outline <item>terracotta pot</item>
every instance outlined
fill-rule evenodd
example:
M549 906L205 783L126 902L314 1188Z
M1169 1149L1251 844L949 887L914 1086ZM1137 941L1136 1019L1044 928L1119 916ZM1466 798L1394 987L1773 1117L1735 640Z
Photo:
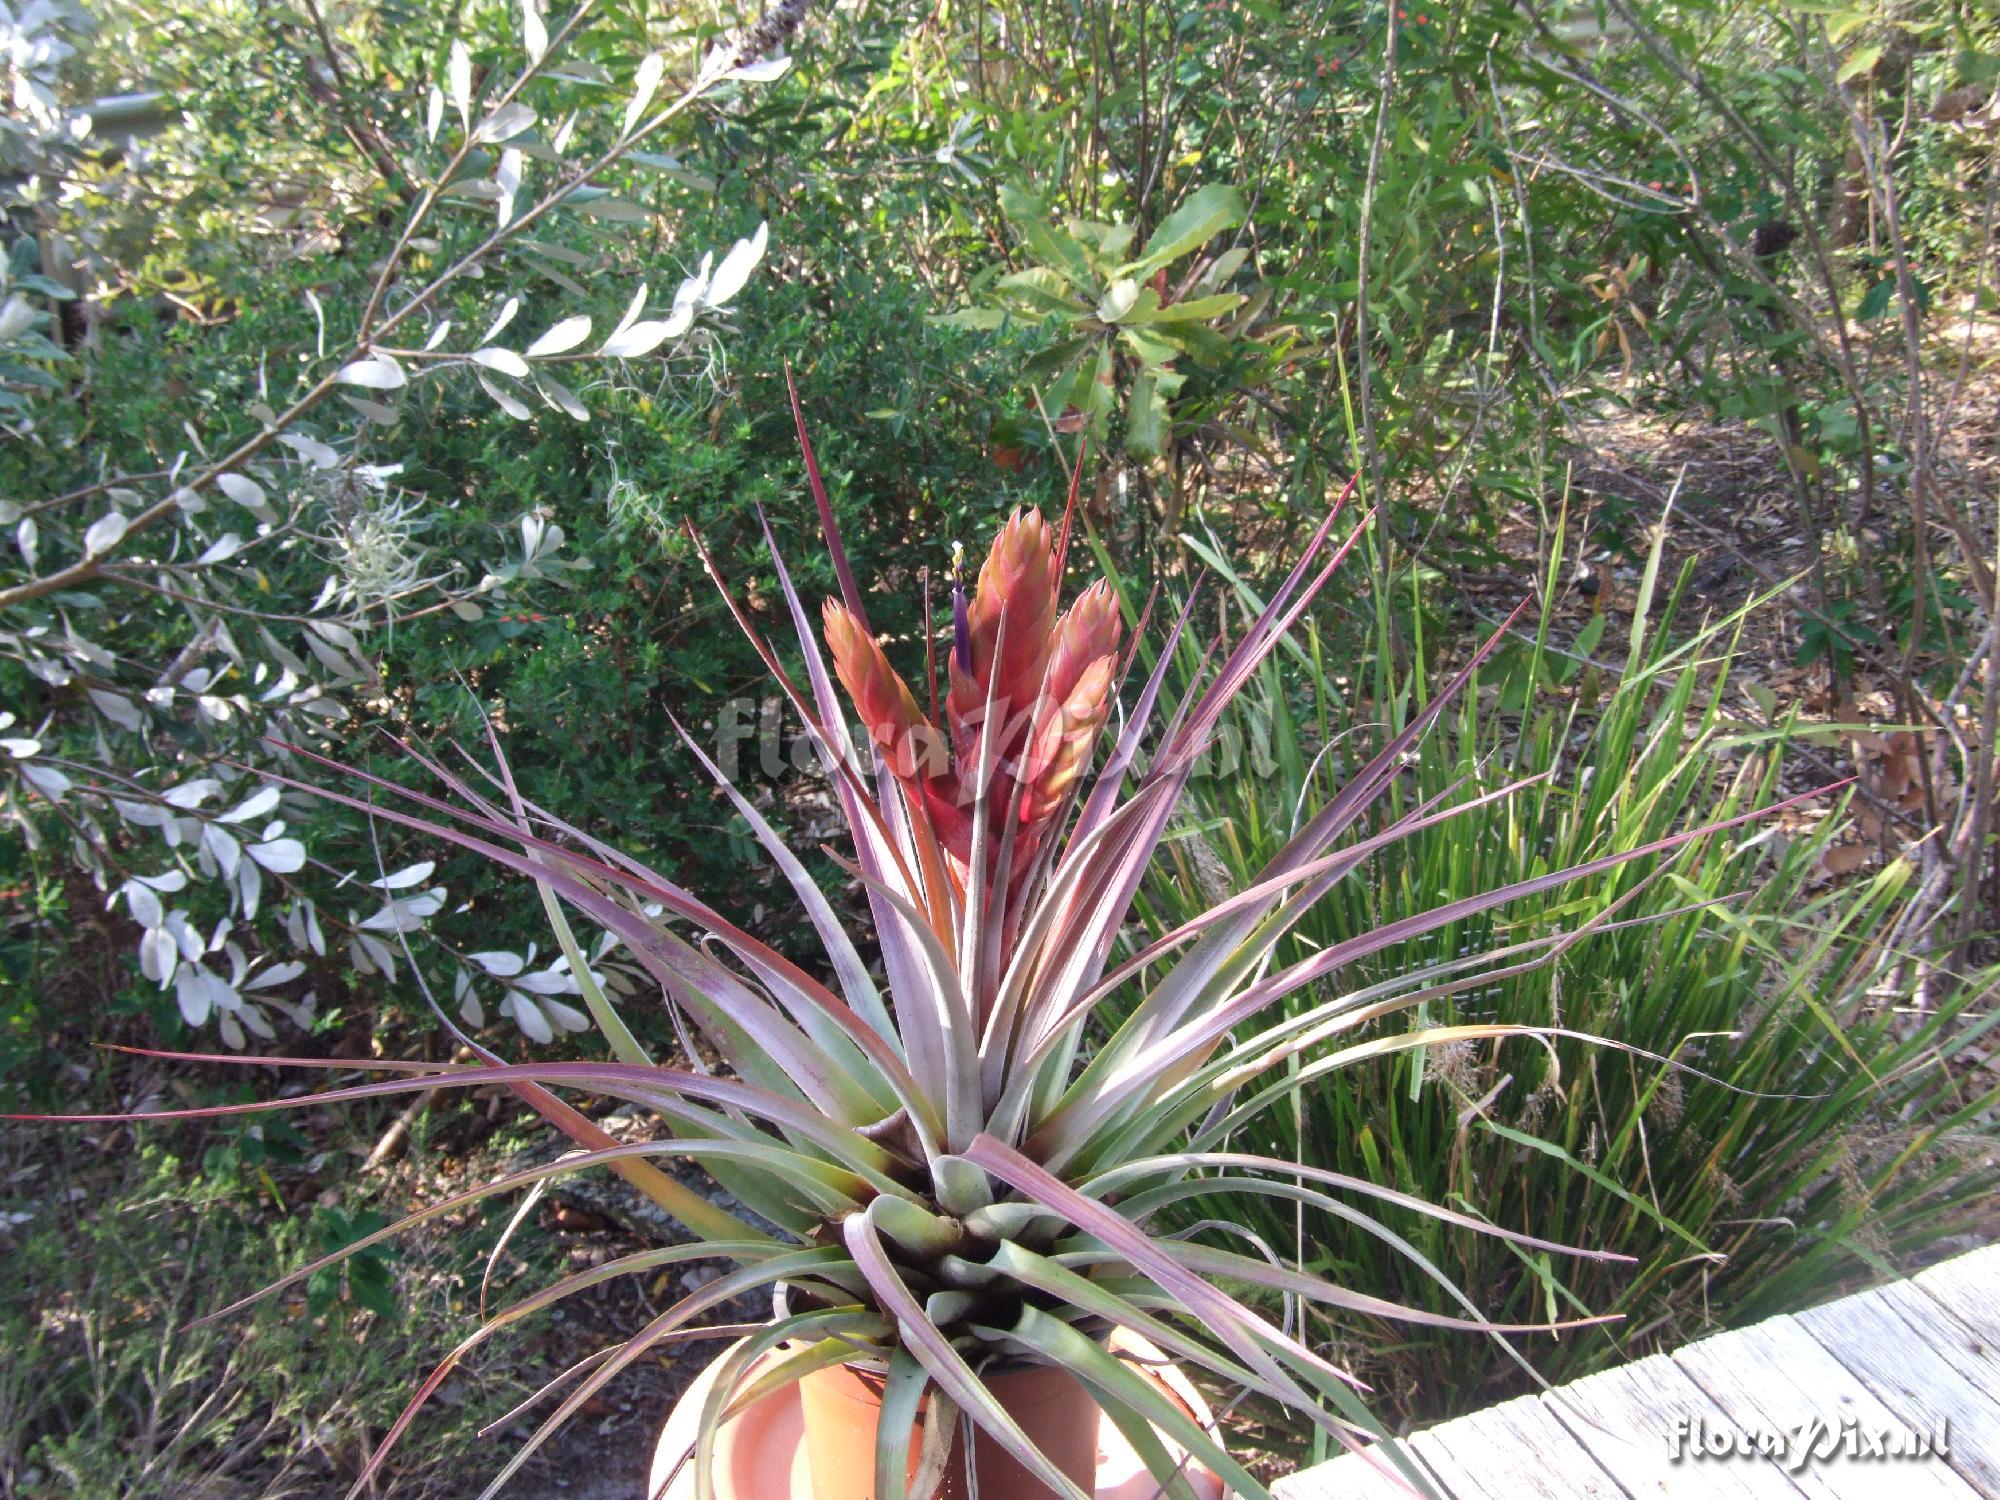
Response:
M718 1500L806 1500L813 1492L800 1384L792 1384L773 1392L724 1423L717 1433L710 1475ZM695 1500L697 1488L692 1459L703 1406L715 1382L720 1363L711 1363L677 1402L660 1435L646 1493L649 1500ZM1095 1480L1083 1484L1099 1500L1157 1500L1159 1486L1115 1423L1099 1422ZM1163 1391L1219 1439L1221 1433L1199 1392L1158 1348L1124 1330L1114 1330L1106 1346ZM1187 1474L1201 1500L1225 1500L1223 1485L1200 1464L1191 1464ZM982 1489L983 1500L1014 1500L1015 1495L1040 1492ZM865 1480L873 1476L872 1447L855 1469ZM773 1350L750 1371L750 1378L780 1356ZM1179 1445L1155 1431L1171 1456L1180 1457Z
M814 1500L875 1500L875 1467L883 1378L861 1366L836 1366L809 1374L799 1385ZM1094 1487L1098 1461L1100 1409L1081 1382L1066 1369L1050 1366L1025 1366L984 1376L987 1387L1035 1445L1087 1493ZM971 1442L979 1495L989 1500L1056 1500L1058 1493L1039 1481L1000 1444L978 1431ZM960 1421L937 1500L965 1500L973 1493L967 1474L965 1422ZM922 1417L911 1439L911 1471L915 1471Z

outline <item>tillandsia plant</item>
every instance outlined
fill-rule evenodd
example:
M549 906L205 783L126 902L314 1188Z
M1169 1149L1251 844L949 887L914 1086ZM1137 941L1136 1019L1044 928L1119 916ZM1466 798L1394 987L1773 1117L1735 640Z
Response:
M1335 546L1338 503L1263 609L1151 732L1167 671L1136 684L1115 736L1105 735L1135 656L1113 592L1097 582L1062 609L1071 523L1016 513L925 656L928 710L869 630L866 595L848 565L807 444L806 461L840 590L818 629L766 531L805 669L801 679L779 659L708 559L718 586L812 736L852 836L851 856L835 855L863 889L879 974L796 852L705 755L702 761L786 877L826 948L828 980L800 968L671 878L523 800L502 761L485 789L425 758L457 803L378 782L383 817L484 855L534 880L613 1062L366 1064L403 1076L310 1096L313 1104L437 1088L507 1085L585 1149L424 1207L405 1226L563 1172L606 1164L650 1194L697 1238L594 1267L500 1310L452 1351L413 1397L354 1488L359 1494L445 1376L499 1330L592 1284L687 1260L727 1258L737 1267L684 1298L587 1369L484 1493L491 1497L551 1433L621 1372L744 1292L784 1284L782 1310L727 1351L688 1450L700 1495L712 1495L715 1434L744 1403L825 1369L871 1361L883 1380L874 1493L895 1498L936 1483L954 1430L998 1446L1058 1495L1088 1493L1039 1449L989 1388L996 1369L1026 1361L1070 1369L1171 1496L1190 1496L1189 1459L1246 1497L1267 1491L1214 1435L1103 1342L1122 1329L1229 1385L1279 1401L1349 1447L1379 1435L1353 1377L1269 1310L1295 1301L1495 1335L1563 1325L1496 1325L1368 1205L1394 1205L1534 1250L1617 1259L1606 1247L1570 1248L1414 1198L1384 1183L1228 1148L1232 1132L1327 1071L1431 1044L1520 1033L1487 1023L1368 1036L1368 1023L1559 953L1565 934L1344 989L1340 978L1365 957L1421 933L1701 835L1695 831L1456 901L1277 967L1276 945L1327 891L1382 849L1496 796L1424 801L1369 837L1344 841L1480 662L1481 651L1246 886L1134 953L1119 945L1141 879L1226 709L1334 574L1361 528ZM1158 1225L1170 1204L1237 1194L1301 1202L1360 1225L1442 1284L1463 1315L1403 1307L1285 1264L1225 1223L1179 1238ZM723 1065L655 1063L608 1003L570 929L565 903L624 942ZM617 1145L553 1090L623 1099L658 1113L671 1139ZM697 1161L762 1222L724 1210L658 1171L658 1157ZM395 1232L393 1227L299 1270L265 1296ZM1309 993L1278 1025L1246 1028L1284 1000ZM1190 628L1190 605L1164 641L1163 664ZM875 753L864 762L849 731L850 706ZM279 1100L180 1113L213 1115L307 1101ZM1384 1450L1419 1489L1424 1482L1391 1443Z

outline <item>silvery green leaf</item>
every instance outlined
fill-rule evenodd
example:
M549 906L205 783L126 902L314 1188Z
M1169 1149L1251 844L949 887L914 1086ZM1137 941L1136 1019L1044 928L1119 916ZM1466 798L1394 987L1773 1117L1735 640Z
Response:
M325 640L349 652L359 652L359 642L353 631L338 622L329 620L312 620L307 622L310 630Z
M35 517L30 516L21 520L15 534L16 544L27 566L31 568L35 567L38 548L39 530Z
M515 203L521 186L523 165L523 155L520 150L510 147L503 150L496 172L494 185L497 190L496 215L498 226L503 228L513 220Z
M397 972L397 967L391 950L379 940L365 933L356 933L356 942L376 967L393 982Z
M503 305L500 311L477 343L482 346L490 345L493 341L511 322L520 309L520 298L511 295Z
M738 240L716 268L703 298L709 307L720 307L733 299L746 283L751 272L763 258L768 240L768 223L761 223L751 238Z
M578 988L575 977L555 967L546 970L524 973L516 977L513 982L517 988L539 996L576 993Z
M669 324L661 320L646 320L635 324L610 338L598 352L603 358L634 358L649 353L669 336Z
M377 402L342 393L342 400L369 421L382 426L394 426L400 419L400 414L396 408Z
M517 101L506 104L485 118L474 132L474 140L498 142L509 140L534 124L537 118L536 111Z
M564 1032L579 1033L589 1029L592 1023L587 1015L573 1007L548 997L543 997L536 1004Z
M633 96L626 110L621 134L629 136L651 102L664 74L665 58L663 54L655 52L649 54L640 64L635 75Z
M158 928L164 919L164 909L157 894L143 883L129 880L118 888L117 893L125 897L130 915L143 927L149 929Z
M347 364L337 372L336 379L342 383L361 388L386 391L400 389L407 383L407 377L399 364L387 355L376 354Z
M165 927L175 938L182 958L190 962L200 959L207 950L207 943L188 921L185 913L177 910L169 913Z
M638 319L646 304L648 293L648 286L642 283L636 291L619 323L614 328L611 337L614 338L627 329Z
M315 954L323 957L327 951L322 929L319 923L315 904L308 900L305 905L307 936L310 947Z
M526 420L531 414L526 405L498 387L483 374L479 374L475 377L484 391L506 415L515 420Z
M87 690L87 696L95 707L117 726L130 732L136 732L143 726L144 720L136 705L128 698L122 695L92 688Z
M735 69L728 75L731 79L745 82L758 83L775 81L785 75L792 67L792 59L787 56L778 56L759 60Z
M487 368L518 378L525 378L529 372L526 362L518 353L500 346L491 346L475 350L470 356L472 361Z
M124 535L129 523L123 514L115 510L106 513L89 527L84 536L86 555L92 556L101 555L117 545Z
M546 257L580 269L589 269L593 264L593 258L566 246L539 240L523 238L516 242L519 247L532 253L538 257Z
M75 630L74 626L65 617L64 628L64 640L67 647L73 654L92 665L108 670L115 668L117 662L114 656Z
M235 555L244 547L244 540L236 533L228 532L218 538L198 556L197 563L204 565L219 563Z
M684 185L705 193L715 193L719 186L713 177L686 167L679 159L669 154L636 151L628 155L627 160L635 164L649 167Z
M737 50L735 44L726 36L714 43L705 54L697 74L696 88L705 88L728 74Z
M278 805L280 793L276 786L268 785L254 792L234 808L220 815L217 821L230 824L245 822L264 816Z
M539 64L547 53L548 39L546 27L537 7L536 0L522 0L523 21L522 26L524 48L532 64Z
M362 930L388 932L409 932L417 930L422 922L399 902L392 902L359 924Z
M470 954L471 959L490 975L500 978L508 978L520 974L525 966L520 954L504 951L486 951Z
M469 126L472 74L470 56L462 40L455 40L451 48L448 66L448 81L452 101L463 126Z
M426 141L435 142L442 122L444 106L444 97L442 92L436 85L432 85L429 91L426 115Z
M684 279L676 292L671 313L667 321L672 325L671 330L676 336L691 324L695 312L708 288L707 261L705 257L702 269L697 275Z
M438 323L432 330L424 346L426 352L433 351L441 345L449 334L452 327L452 321L447 319Z
M509 990L501 1008L513 1017L524 1034L535 1042L546 1044L553 1040L554 1032L547 1018L533 1000L517 991Z
M584 342L590 334L592 321L588 315L576 315L558 322L531 343L525 351L525 358L531 360L567 352Z
M164 929L156 927L148 930L142 937L140 944L140 959L142 974L164 988L173 978L180 959L179 947L172 935Z
M549 142L550 152L559 157L566 151L573 136L578 119L578 112L572 111L557 128Z
M567 387L543 373L538 372L535 383L539 392L550 405L559 409L576 421L585 422L589 421L589 411L575 394ZM474 611L470 618L479 618L477 609L473 607Z
M371 888L394 891L417 885L427 879L435 868L435 861L425 860L367 883Z
M60 802L72 786L70 778L57 768L30 762L21 770L22 778L51 802Z
M305 972L306 966L302 961L291 960L274 965L250 978L241 987L245 989L255 990L273 987L289 982L299 977Z
M297 839L284 837L249 846L247 852L267 871L278 874L294 873L303 867L305 860L305 846ZM315 952L324 952L322 939L314 943ZM317 931L316 917L309 918L310 930Z
M278 441L291 449L319 469L325 470L335 468L340 461L338 452L329 445L298 433L280 434Z
M221 782L215 778L203 777L187 781L167 790L161 794L162 800L174 808L185 810L196 808L221 789Z
M240 861L243 847L236 839L218 825L212 823L204 826L201 847L214 861L217 867L225 877L233 877Z
M211 1011L213 999L211 983L216 978L199 965L191 965L181 969L176 977L176 1000L182 1015L188 1025L198 1027L205 1023Z
M237 884L242 914L246 921L256 917L260 905L263 876L260 868L254 860L242 860L237 869Z
M140 875L132 878L153 890L164 893L178 892L186 887L187 878L184 872L178 869L171 869L156 875Z
M484 617L484 611L477 605L465 600L453 600L450 606L451 610L461 621L476 622Z
M216 481L217 488L230 500L245 507L260 519L269 522L275 520L275 515L262 486L245 475L231 473L219 476Z
M5 750L10 757L17 759L27 759L39 753L42 744L37 738L16 738L0 738L0 750Z
M627 223L647 223L654 217L649 210L628 200L606 195L577 200L579 207L589 216L610 222Z

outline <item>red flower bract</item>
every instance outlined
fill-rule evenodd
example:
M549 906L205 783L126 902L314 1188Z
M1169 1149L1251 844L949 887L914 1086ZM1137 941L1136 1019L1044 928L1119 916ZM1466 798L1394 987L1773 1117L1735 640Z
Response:
M1059 818L1108 714L1121 629L1117 600L1103 579L1095 582L1058 618L1062 557L1060 542L1038 510L1016 511L996 536L969 601L956 588L945 714L949 734L931 721L878 643L843 604L829 599L824 608L824 633L837 675L884 763L897 780L913 817L928 825L962 882L971 865L980 809L985 808L987 874L1007 868L1010 886L1024 879L1046 829Z

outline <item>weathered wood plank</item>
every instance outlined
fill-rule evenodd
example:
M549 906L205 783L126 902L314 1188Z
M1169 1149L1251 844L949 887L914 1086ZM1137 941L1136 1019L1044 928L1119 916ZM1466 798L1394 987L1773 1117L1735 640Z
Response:
M1974 1336L1934 1309L1929 1300L1903 1283L1866 1292L1796 1315L1797 1322L1902 1420L1926 1431L1941 1431L1948 1440L1947 1463L1983 1495L2000 1500L2000 1402L1985 1385L1991 1374L1974 1348ZM1900 1301L1913 1296L1931 1313L1929 1326L1914 1322L1897 1308ZM1900 1474L1909 1464L1884 1465L1885 1474Z
M1536 1396L1523 1396L1418 1434L1413 1443L1418 1454L1459 1500L1505 1496L1510 1500L1628 1500L1631 1496Z
M1390 1473L1383 1473L1361 1455L1346 1455L1280 1479L1272 1488L1274 1500L1411 1500L1415 1492L1386 1459L1380 1460ZM1435 1492L1445 1500L1476 1500L1475 1496L1454 1494L1428 1466L1409 1439L1405 1448L1429 1478Z
M1918 1290L1936 1301L1970 1330L1984 1338L1989 1348L2000 1348L2000 1244L1957 1257L1919 1273L1912 1282Z
M1687 1374L1666 1357L1654 1355L1627 1366L1590 1376L1539 1398L1624 1488L1635 1497L1667 1497L1671 1500L1794 1500L1806 1492L1777 1464L1767 1459L1736 1461L1674 1459L1676 1441L1697 1422L1715 1430L1729 1424L1725 1412Z
M1406 1440L1408 1450L1448 1500L1626 1500L1633 1498L1533 1396L1523 1396L1418 1433ZM1355 1456L1346 1456L1282 1480L1273 1489L1278 1500L1409 1500L1409 1493Z
M1842 1500L1876 1500L1891 1486L1900 1500L1979 1500L1979 1493L1940 1458L1889 1463L1847 1455L1838 1442L1848 1420L1878 1432L1896 1426L1901 1419L1790 1317L1778 1317L1755 1326L1702 1341L1676 1352L1671 1358L1749 1435L1776 1433L1789 1444L1782 1461L1805 1491Z
M1913 1282L1896 1282L1876 1288L1864 1295L1875 1297L1901 1317L1918 1335L1931 1342L2000 1409L2000 1348L1941 1308L1933 1298L1918 1289Z
M1537 1397L1520 1398L1424 1431L1407 1440L1408 1449L1446 1500L1678 1500L2000 1500L2000 1246L1933 1267L1913 1279L1700 1342L1669 1357L1654 1356ZM1806 1422L1826 1423L1842 1440L1792 1475L1779 1457L1672 1459L1675 1435L1696 1422L1718 1431L1793 1434ZM1402 1487L1348 1456L1278 1482L1278 1500L1406 1500ZM1922 1460L1851 1453L1845 1434L1900 1429L1946 1435L1945 1454Z

